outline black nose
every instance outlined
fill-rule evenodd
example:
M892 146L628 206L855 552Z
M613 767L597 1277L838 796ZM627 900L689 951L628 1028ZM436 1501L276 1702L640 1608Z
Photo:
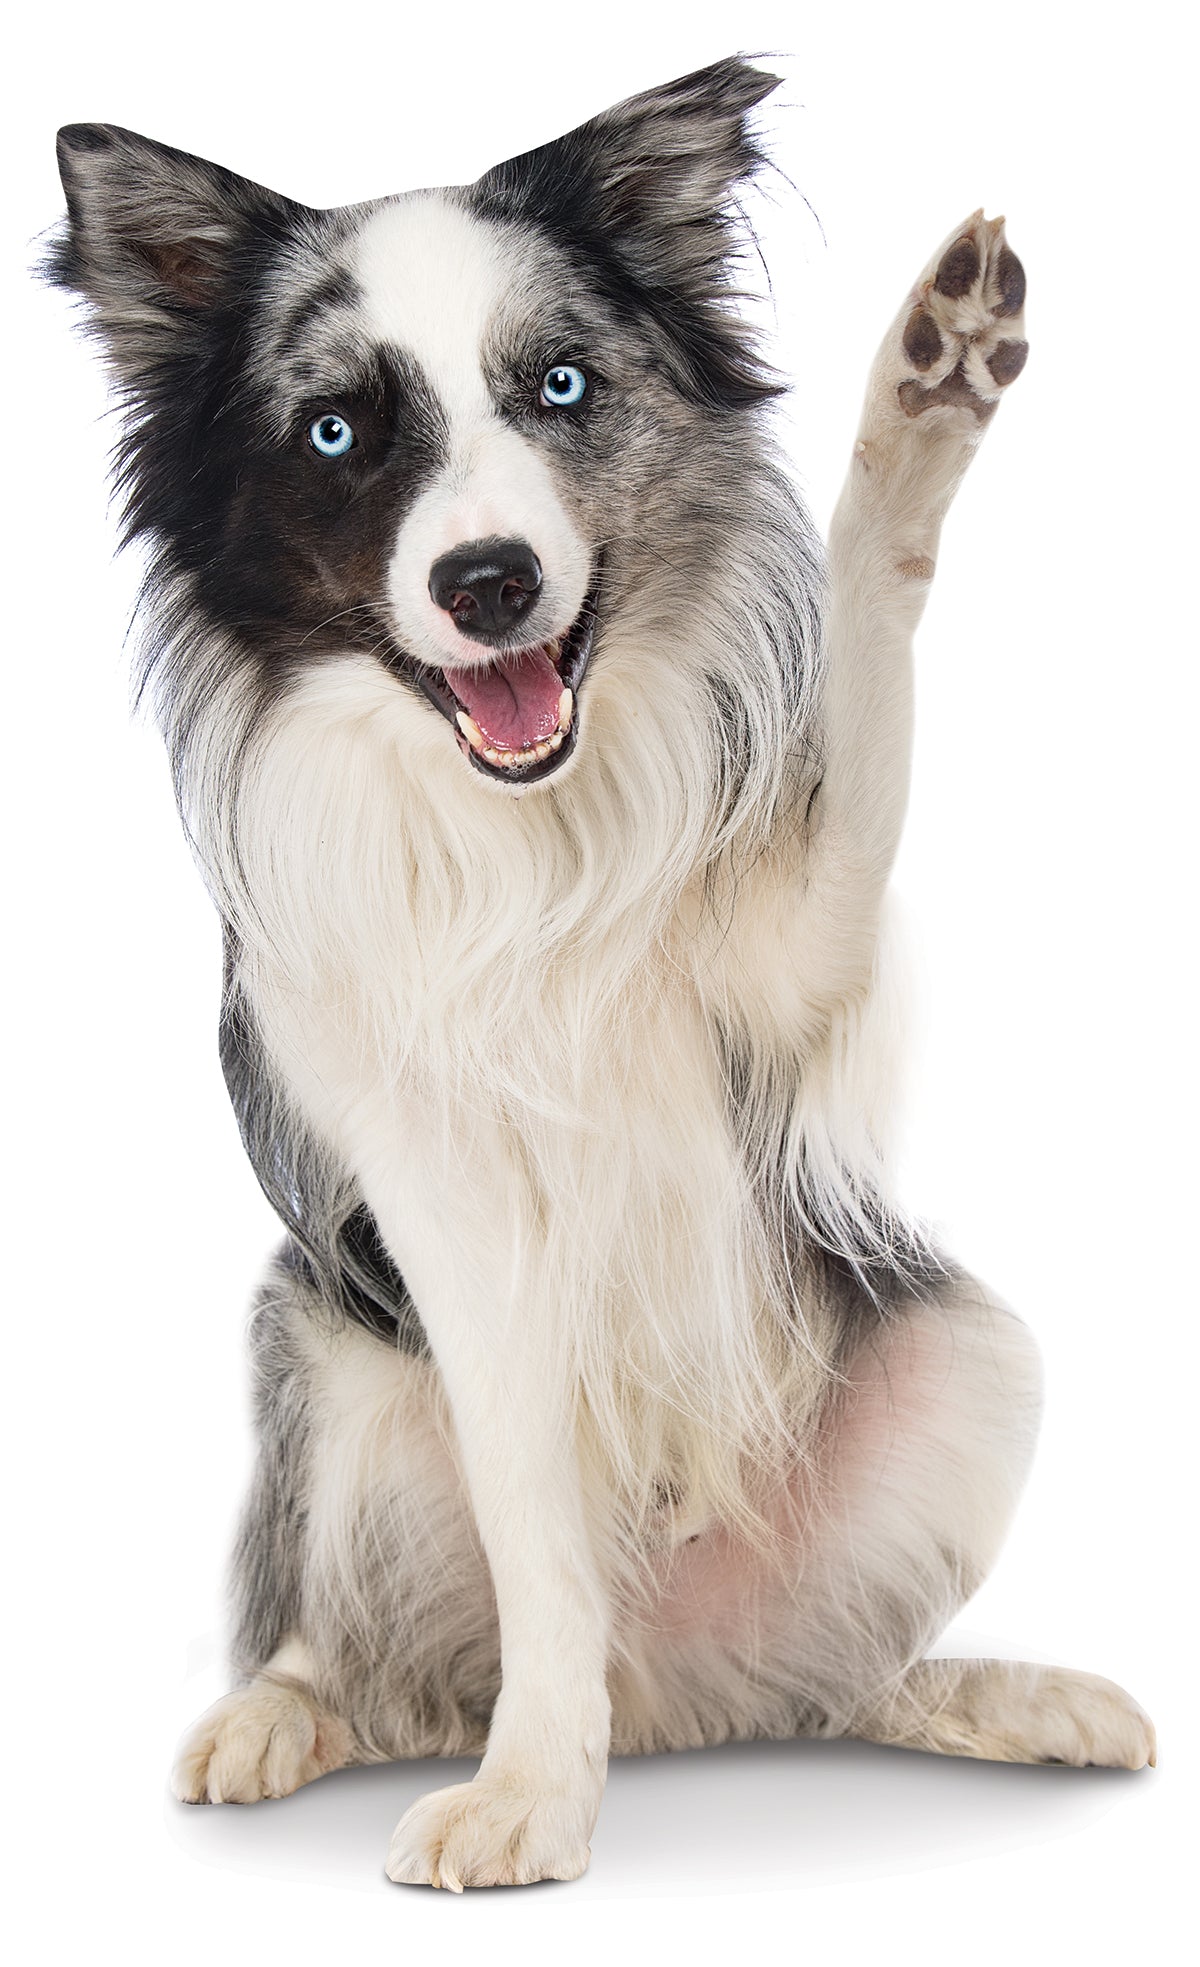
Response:
M432 566L428 590L436 604L450 613L458 627L467 635L480 640L495 640L510 631L520 616L534 605L542 580L541 564L526 541L493 538L469 542L440 557Z

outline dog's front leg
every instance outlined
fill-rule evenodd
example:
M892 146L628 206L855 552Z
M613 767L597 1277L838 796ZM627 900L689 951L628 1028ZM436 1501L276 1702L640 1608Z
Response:
M907 795L911 730L911 643L933 580L942 520L1004 391L1022 370L1027 350L1023 329L1024 273L1006 240L1002 220L987 221L978 212L955 231L932 258L907 298L874 361L849 472L831 527L828 665L822 702L825 770L815 813L812 907L827 918L871 924L897 848Z
M881 906L898 844L908 794L912 721L912 643L932 582L942 521L998 402L1024 364L1024 273L1004 237L1003 224L975 214L939 248L910 292L875 358L847 479L831 525L824 661L819 700L819 781L809 792L803 827L782 826L777 857L764 856L757 879L737 878L740 937L723 937L712 955L710 984L723 1015L739 1004L754 1029L779 1025L811 1055L850 1007L865 1001L875 966Z
M608 1609L587 1534L569 1369L561 1344L560 1309L548 1291L516 1172L506 1171L502 1144L470 1158L478 1179L462 1178L466 1150L458 1143L444 1181L428 1180L429 1158L406 1178L402 1198L387 1179L371 1182L367 1194L385 1239L404 1268L447 1390L464 1476L492 1577L500 1624L502 1680L483 1761L474 1781L428 1794L407 1811L394 1834L386 1866L392 1880L451 1888L575 1878L585 1870L606 1773L610 1719L606 1680Z

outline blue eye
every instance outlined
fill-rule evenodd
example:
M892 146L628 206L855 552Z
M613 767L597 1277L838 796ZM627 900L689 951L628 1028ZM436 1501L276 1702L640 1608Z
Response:
M311 447L321 456L327 458L338 458L344 456L354 445L355 437L351 426L343 419L335 414L327 413L314 420L309 428L308 437Z
M543 380L540 395L541 402L554 408L572 408L581 401L586 391L587 383L586 377L578 367L564 365L555 367L548 371Z

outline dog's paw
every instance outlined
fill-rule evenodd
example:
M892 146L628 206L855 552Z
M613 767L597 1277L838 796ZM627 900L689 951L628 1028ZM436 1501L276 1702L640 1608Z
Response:
M985 220L980 210L944 243L919 280L902 326L897 397L905 415L913 419L934 410L948 410L981 424L993 414L1002 394L1023 370L1029 348L1022 329L1026 281L1020 261L1006 242L1003 219Z
M1020 1751L1016 1759L1069 1765L1141 1769L1156 1762L1156 1739L1153 1723L1137 1701L1116 1683L1096 1675L1068 1669L1042 1667L1028 1708L1009 1722L1010 1738Z
M590 1858L589 1840L595 1806L567 1796L541 1793L520 1782L480 1775L474 1781L433 1792L420 1799L402 1818L393 1835L386 1866L387 1874L396 1883L432 1885L458 1892L467 1887L528 1884L547 1879L571 1880L585 1872Z
M348 1726L325 1712L300 1689L258 1679L250 1685L221 1699L195 1723L181 1744L170 1780L174 1795L186 1803L245 1803L288 1795L305 1784L353 1759L353 1736Z
M1156 1748L1154 1726L1140 1705L1120 1686L1098 1675L1026 1661L923 1662L914 1672L917 1704L922 1713L918 1728L882 1737L944 1753L975 1756L988 1760L1139 1769L1155 1762Z

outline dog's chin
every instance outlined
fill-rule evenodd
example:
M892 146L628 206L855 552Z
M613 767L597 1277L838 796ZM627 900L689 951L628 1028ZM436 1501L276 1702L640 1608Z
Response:
M418 684L428 701L452 727L455 743L472 770L493 785L515 794L547 781L560 772L576 752L580 720L580 688L590 661L597 633L599 596L597 582L590 589L574 621L566 631L544 643L497 651L493 660L456 669L440 669L397 656L391 660ZM501 734L489 727L490 711L480 706L497 696L509 698L513 709ZM508 685L497 693L496 683Z

